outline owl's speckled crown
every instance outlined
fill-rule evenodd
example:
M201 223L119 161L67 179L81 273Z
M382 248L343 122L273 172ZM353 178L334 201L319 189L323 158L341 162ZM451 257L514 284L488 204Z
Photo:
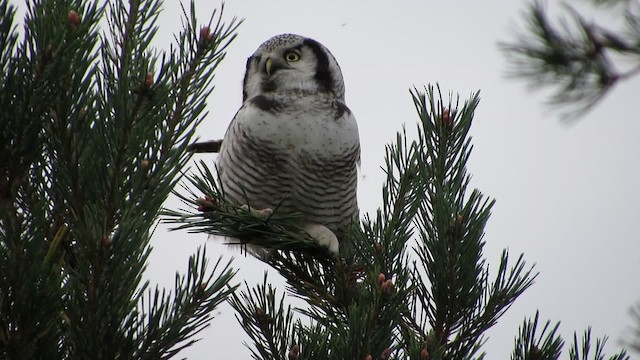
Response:
M261 52L270 51L274 50L278 48L285 47L302 44L307 38L296 34L286 33L284 34L276 35L261 44L257 50L257 52Z
M253 73L258 73L260 69L254 67L253 60L259 63L264 60L264 55L272 54L268 56L287 50L305 47L311 50L317 60L317 64L314 70L314 76L318 91L325 92L331 92L339 99L344 101L345 89L341 69L332 53L323 45L315 40L310 38L295 34L287 33L274 36L261 44L251 57L247 60L247 69L245 74L243 94L243 101L245 101L253 95L257 94L266 89L272 89L278 87L267 79L266 80L250 75Z

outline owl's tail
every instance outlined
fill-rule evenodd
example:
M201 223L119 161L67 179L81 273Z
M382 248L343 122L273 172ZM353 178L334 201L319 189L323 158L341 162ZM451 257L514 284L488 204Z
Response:
M210 140L212 141L198 142L192 144L187 147L187 151L198 153L218 153L220 150L222 144L222 140Z

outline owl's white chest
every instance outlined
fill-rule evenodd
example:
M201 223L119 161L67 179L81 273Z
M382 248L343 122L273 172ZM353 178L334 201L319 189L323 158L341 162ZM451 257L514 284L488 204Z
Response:
M277 98L278 106L272 109L266 110L246 103L238 117L238 125L249 137L266 142L282 150L293 153L309 153L327 156L343 154L359 144L358 128L355 118L348 109L340 111L331 99L312 97L300 97L287 99Z

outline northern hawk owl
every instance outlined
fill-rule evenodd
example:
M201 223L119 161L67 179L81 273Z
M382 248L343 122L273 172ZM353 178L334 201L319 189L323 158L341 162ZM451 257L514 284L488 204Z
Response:
M339 237L350 223L358 218L357 193L357 169L360 159L360 145L356 119L345 103L345 88L340 67L328 49L315 40L294 34L282 34L266 40L247 61L243 87L243 103L226 131L218 160L218 171L226 198L235 204L246 205L256 213L269 214L276 208L278 213L302 213L302 226L320 244L336 255L339 251Z

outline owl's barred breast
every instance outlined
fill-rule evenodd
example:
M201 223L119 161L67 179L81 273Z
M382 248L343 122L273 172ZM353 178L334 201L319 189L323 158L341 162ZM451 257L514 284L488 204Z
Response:
M332 96L306 96L302 94L272 94L268 96L261 95L246 101L236 115L225 136L218 163L222 183L226 198L237 204L248 204L255 209L271 208L283 213L300 212L305 221L324 225L333 231L341 230L358 217L357 194L357 168L360 156L360 150L357 123L347 106Z

